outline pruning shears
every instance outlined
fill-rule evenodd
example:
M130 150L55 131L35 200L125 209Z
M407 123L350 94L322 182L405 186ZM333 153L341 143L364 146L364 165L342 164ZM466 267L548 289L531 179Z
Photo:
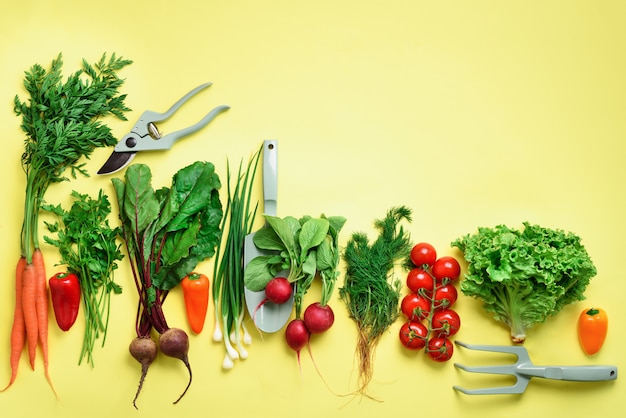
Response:
M168 119L186 102L197 93L213 84L206 83L200 85L189 92L170 107L166 112L162 113L146 110L139 118L130 132L123 136L114 149L111 155L98 172L98 174L110 174L119 171L130 163L138 151L166 150L171 148L177 140L199 130L208 124L221 113L229 109L229 106L224 105L218 106L213 109L197 123L186 128L164 135L158 129L157 124Z

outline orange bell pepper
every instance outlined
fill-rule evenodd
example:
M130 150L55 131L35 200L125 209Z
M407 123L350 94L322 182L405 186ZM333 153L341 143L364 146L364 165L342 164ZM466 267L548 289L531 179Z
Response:
M579 317L578 324L578 334L580 343L584 352L588 355L593 355L599 352L604 342L608 329L608 318L606 312L600 308L590 308L582 311Z
M208 307L209 293L209 280L206 275L199 273L192 272L185 276L181 282L188 321L192 331L198 334L202 331L206 317Z

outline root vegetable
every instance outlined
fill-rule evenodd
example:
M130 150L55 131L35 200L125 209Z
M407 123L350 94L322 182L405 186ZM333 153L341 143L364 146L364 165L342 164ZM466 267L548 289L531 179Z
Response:
M310 333L302 319L293 319L287 326L285 331L285 335L286 341L289 347L296 352L298 361L300 365L300 351L309 343Z
M137 391L134 399L133 400L133 405L137 410L136 401L141 391L149 367L153 362L157 355L157 344L149 337L136 337L131 343L129 347L130 354L141 364L142 368L141 375Z
M265 293L266 297L256 306L252 314L252 318L254 322L256 313L262 306L268 302L271 302L275 304L282 304L288 301L292 294L293 290L291 285L287 278L283 277L275 277L269 281L265 289Z
M179 402L185 394L190 386L192 381L192 370L188 361L189 341L188 335L182 329L176 328L170 328L162 333L159 339L159 350L165 355L181 360L185 365L189 373L189 378L188 383L184 391L174 403L175 404Z
M328 330L334 324L334 313L329 305L322 305L318 302L315 302L307 307L304 313L303 318L305 324L310 333L315 334L321 334Z
M169 327L162 307L170 290L179 284L188 273L194 270L199 262L215 254L215 247L221 235L219 227L222 217L222 212L218 189L222 186L212 164L207 162L196 162L176 172L172 179L172 187L153 190L151 183L152 176L149 167L143 164L130 165L126 170L124 180L112 178L117 198L123 235L139 300L135 325L137 337L148 337L153 330L160 334L159 349L165 355L180 359L188 369L189 381L184 391L174 403L179 402L191 384L192 374L188 359L189 337L182 329Z
M22 307L22 285L23 275L26 264L26 257L20 257L16 266L15 283L15 309L11 334L10 353L11 376L9 382L5 388L0 391L3 392L9 388L14 382L17 376L20 358L26 340L24 319Z
M283 277L276 277L270 281L266 287L265 292L267 300L272 302L276 304L281 304L286 302L290 297L292 293L292 288L287 278Z
M26 264L23 275L22 290L22 304L24 312L24 321L26 333L26 339L28 351L28 355L31 368L34 370L35 366L35 359L38 337L38 328L36 305L36 273L34 264Z

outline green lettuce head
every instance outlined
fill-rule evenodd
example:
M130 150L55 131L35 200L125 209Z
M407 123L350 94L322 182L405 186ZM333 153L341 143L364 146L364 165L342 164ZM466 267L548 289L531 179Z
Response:
M523 343L526 337L526 330L536 324L542 323L550 316L556 315L565 305L584 299L584 292L592 277L596 275L597 271L581 242L579 237L572 233L544 228L525 222L523 230L515 230L501 224L493 228L479 228L477 233L460 238L453 242L452 246L457 247L464 253L464 257L468 263L468 271L460 285L461 291L466 295L482 300L484 309L510 328L512 342Z

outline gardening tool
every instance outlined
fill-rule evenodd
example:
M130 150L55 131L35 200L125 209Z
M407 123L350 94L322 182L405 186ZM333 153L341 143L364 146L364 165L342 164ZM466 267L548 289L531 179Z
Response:
M455 363L454 367L468 372L510 375L516 377L516 383L510 386L493 387L474 389L467 389L457 386L453 386L454 390L470 395L479 394L520 394L524 392L532 377L537 377L554 380L589 382L600 381L608 381L617 379L617 366L534 366L525 347L519 346L473 345L455 341L456 345L472 350L476 350L512 354L517 357L517 361L512 364L489 366L470 367Z
M195 124L172 133L162 136L156 124L164 121L171 117L183 104L200 91L210 86L213 83L205 83L193 89L172 105L170 109L163 113L147 110L142 114L128 134L124 135L115 147L111 155L97 174L110 174L120 170L130 163L138 151L166 150L171 148L177 140L197 131L207 125L220 113L229 109L229 106L219 106L210 111L205 117Z
M258 291L253 291L245 287L244 291L246 304L248 311L253 318L257 328L264 332L272 333L281 329L288 320L292 312L294 300L292 294L288 301L282 304L275 304L269 301L256 309L259 304L266 298L264 290ZM263 146L263 161L262 167L263 175L263 186L264 214L276 217L277 203L277 171L278 153L277 140L265 140ZM253 241L255 233L251 233L245 237L244 250L244 268L257 256L270 254L269 252L258 248Z

